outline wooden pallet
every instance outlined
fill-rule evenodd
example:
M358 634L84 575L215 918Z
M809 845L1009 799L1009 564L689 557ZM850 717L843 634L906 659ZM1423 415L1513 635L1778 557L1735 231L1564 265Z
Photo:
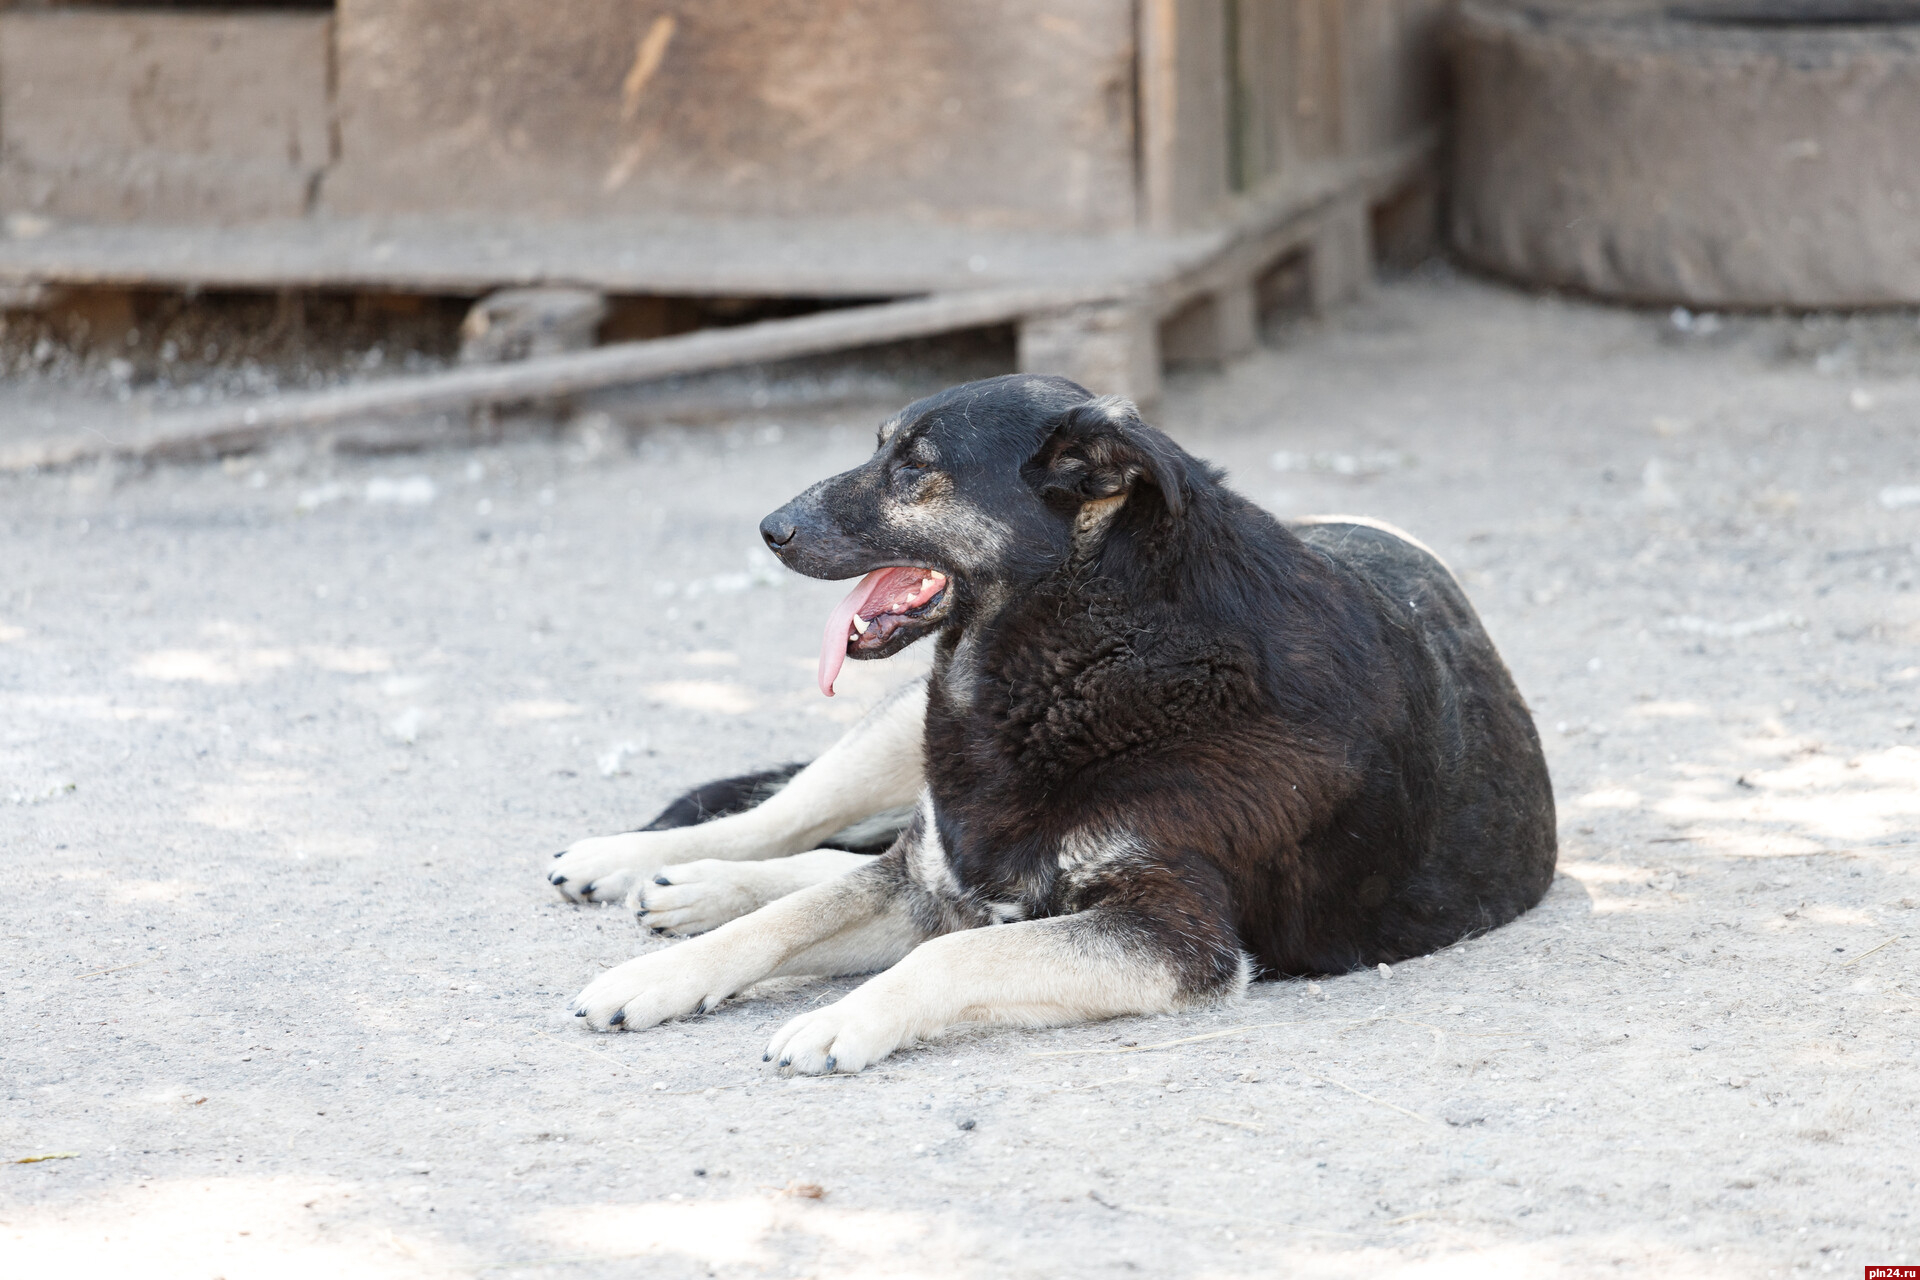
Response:
M146 456L192 448L247 448L276 433L353 419L528 401L690 372L858 347L936 333L1007 324L1017 326L1020 369L1064 373L1094 390L1150 403L1158 396L1164 359L1227 361L1254 347L1261 282L1282 262L1302 263L1312 306L1326 307L1361 290L1370 278L1373 213L1398 195L1429 181L1437 138L1430 131L1379 155L1315 165L1234 205L1230 217L1208 231L1083 235L836 221L668 220L552 224L304 220L229 228L53 225L15 217L0 244L0 288L83 285L124 288L381 290L476 295L502 286L565 285L618 294L876 299L875 305L568 354L159 416L61 440L33 442L0 454L0 468L56 465L106 453Z

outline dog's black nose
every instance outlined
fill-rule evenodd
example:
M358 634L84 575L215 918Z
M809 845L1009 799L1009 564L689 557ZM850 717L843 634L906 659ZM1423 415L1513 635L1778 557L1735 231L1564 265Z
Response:
M769 548L777 552L792 542L798 531L794 522L780 513L774 513L761 522L760 531Z

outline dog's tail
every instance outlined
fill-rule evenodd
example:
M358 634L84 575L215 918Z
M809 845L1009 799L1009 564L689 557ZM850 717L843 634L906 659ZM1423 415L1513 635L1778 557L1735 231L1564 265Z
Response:
M771 769L704 783L674 800L641 830L652 831L691 826L752 809L784 788L807 764L798 761ZM910 806L871 815L820 841L820 847L859 853L883 853L909 824L914 810Z

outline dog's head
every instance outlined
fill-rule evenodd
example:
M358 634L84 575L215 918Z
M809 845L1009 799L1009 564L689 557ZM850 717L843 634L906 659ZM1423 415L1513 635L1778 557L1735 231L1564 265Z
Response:
M1066 378L1015 375L961 385L910 405L880 427L877 451L865 464L814 485L761 522L765 542L790 569L824 580L866 575L828 622L819 678L828 695L844 658L879 659L945 627L963 627L984 601L1002 599L1060 568L1073 553L1101 535L1121 506L1137 493L1177 517L1186 499L1187 456L1165 436L1142 422L1130 402L1096 397Z

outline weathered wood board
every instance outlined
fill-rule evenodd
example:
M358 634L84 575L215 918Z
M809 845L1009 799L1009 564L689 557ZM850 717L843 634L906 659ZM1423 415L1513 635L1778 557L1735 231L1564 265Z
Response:
M325 185L323 203L335 214L453 211L580 217L641 212L846 215L1074 230L1111 229L1135 224L1133 5L1112 0L951 0L927 5L875 0L779 0L695 6L636 0L341 0L337 14L341 159Z
M132 221L217 223L306 213L315 183L330 159L328 74L330 19L327 14L53 10L0 12L0 211L104 222Z

